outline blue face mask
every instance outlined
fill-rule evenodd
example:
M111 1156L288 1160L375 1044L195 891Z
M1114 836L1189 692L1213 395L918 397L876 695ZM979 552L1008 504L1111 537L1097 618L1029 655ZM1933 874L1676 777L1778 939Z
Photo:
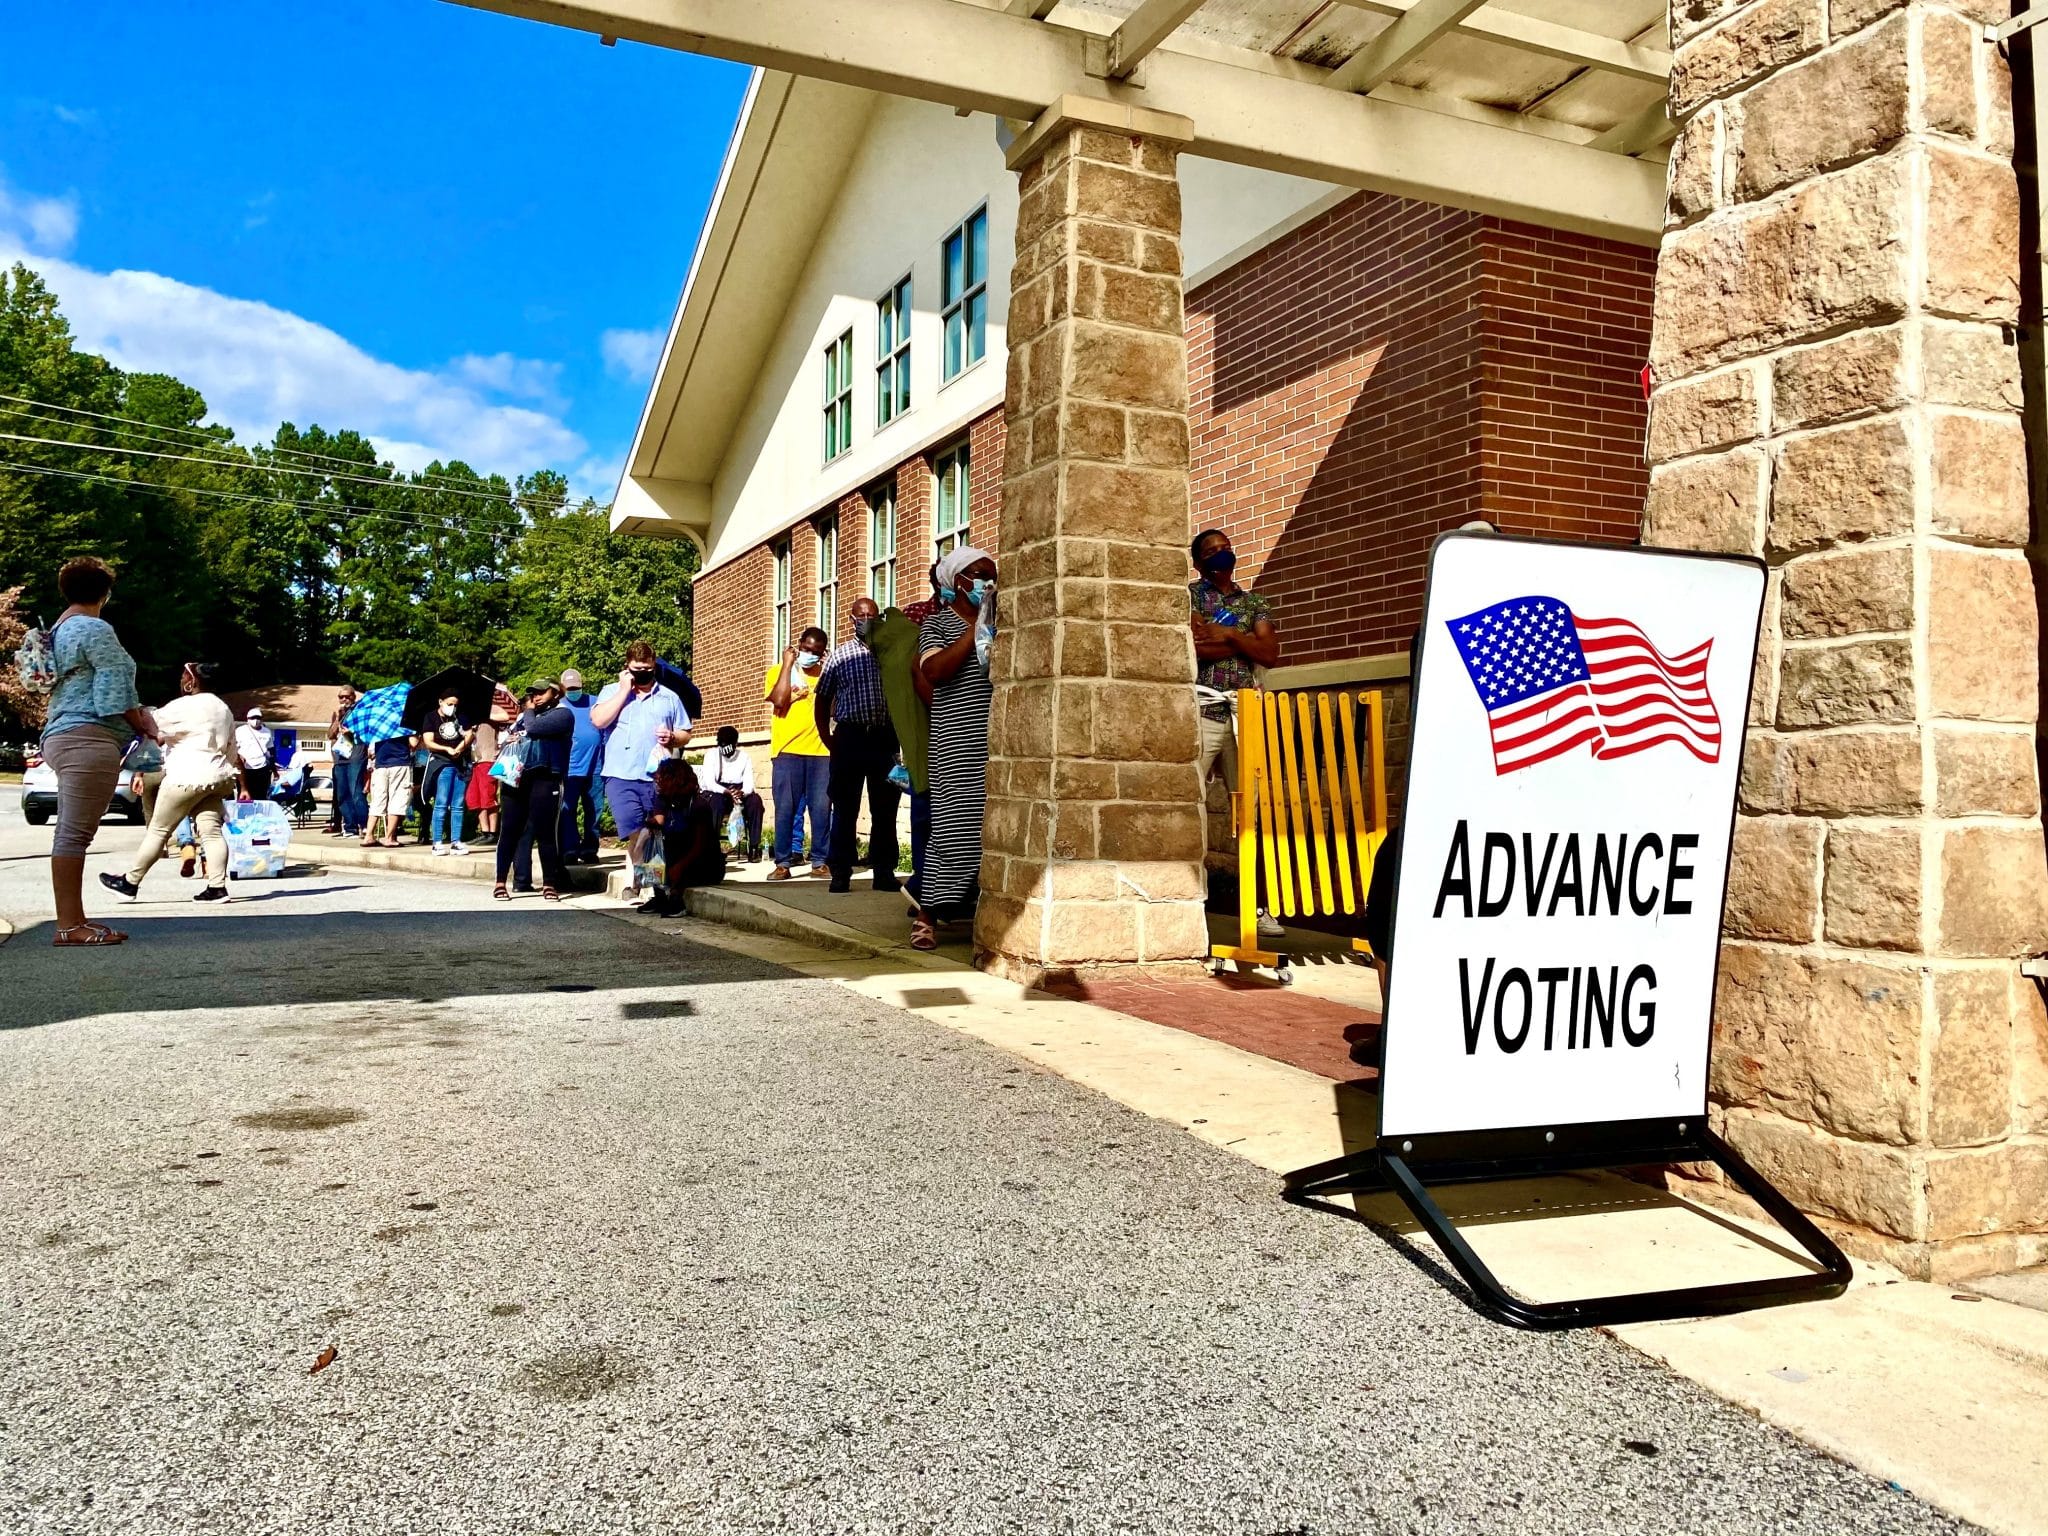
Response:
M996 584L993 580L985 578L975 578L972 582L970 595L977 602L981 602Z
M943 604L950 604L957 600L957 593L953 588L945 586L937 587L938 600Z
M800 667L806 670L814 670L822 663L822 657L814 653L808 652L799 652L797 662Z

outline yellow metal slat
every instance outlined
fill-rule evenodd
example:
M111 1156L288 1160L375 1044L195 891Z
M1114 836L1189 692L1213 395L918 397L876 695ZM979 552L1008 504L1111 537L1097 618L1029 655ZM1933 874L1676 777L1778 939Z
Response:
M1269 905L1277 916L1295 916L1290 848L1285 821L1285 808L1289 795L1282 769L1278 720L1282 712L1277 696L1268 694L1261 700L1265 726L1262 745L1264 773L1261 786L1261 809L1265 835Z
M1321 914L1330 915L1334 910L1334 885L1330 863L1330 839L1324 824L1318 763L1315 718L1310 697L1306 692L1296 695L1301 751L1307 790L1310 836L1318 878L1318 891Z
M1323 800L1315 785L1315 723L1309 714L1309 694L1294 694L1294 735L1288 736L1300 761L1300 780L1304 793L1294 799L1294 856L1300 860L1300 909L1309 914L1317 908L1317 888L1315 884L1315 865L1319 859L1323 865L1321 900L1325 914L1329 909L1329 848L1323 847Z
M1283 695L1279 701L1278 718L1280 723L1282 756L1285 764L1285 797L1292 837L1282 856L1293 859L1298 910L1303 916L1312 913L1315 907L1312 858L1306 828L1296 732L1296 712L1289 697Z
M1329 837L1338 878L1339 912L1352 913L1358 911L1358 901L1353 878L1354 848L1347 836L1345 813L1345 786L1341 775L1336 734L1332 728L1331 697L1326 693L1318 696L1317 711L1326 767L1331 811ZM1350 733L1346 730L1345 737L1348 744ZM1341 701L1349 695L1339 695Z
M1367 821L1356 740L1356 706L1378 694L1361 695L1355 702L1349 694L1340 694L1338 711L1343 723L1343 744L1346 772L1346 782L1352 818L1353 852L1359 865L1358 878L1358 909L1362 911L1369 889L1369 870L1365 865L1365 844L1371 828ZM1348 857L1345 862L1348 868L1355 860Z

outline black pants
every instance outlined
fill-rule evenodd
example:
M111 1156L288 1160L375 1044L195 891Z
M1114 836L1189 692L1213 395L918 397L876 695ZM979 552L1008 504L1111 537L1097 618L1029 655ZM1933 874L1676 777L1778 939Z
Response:
M750 792L739 802L745 834L744 850L736 845L734 852L744 852L749 859L758 859L761 853L764 816L764 804L759 794ZM728 792L714 789L701 792L699 799L712 814L715 826L722 828L731 816L734 804Z
M260 802L268 801L275 766L267 764L259 768L244 767L243 775L251 801Z
M560 807L563 788L562 779L547 771L528 768L517 785L503 786L499 805L501 818L496 853L497 883L508 884L508 874L515 875L511 882L516 889L532 890L532 850L538 844L543 883L559 890L567 885L559 844Z
M899 748L892 726L842 723L834 726L829 773L829 796L833 817L828 865L834 881L850 880L856 857L856 824L865 788L870 816L870 863L877 886L885 888L895 883L898 852L897 814L900 791L889 779Z

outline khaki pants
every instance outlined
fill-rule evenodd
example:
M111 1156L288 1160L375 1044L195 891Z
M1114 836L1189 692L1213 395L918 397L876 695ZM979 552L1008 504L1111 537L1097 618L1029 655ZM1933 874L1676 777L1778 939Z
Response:
M1234 794L1237 787L1237 755L1235 741L1234 713L1215 720L1204 714L1198 715L1199 742L1198 763L1199 780L1206 798L1206 784L1220 760L1226 787Z
M43 744L43 758L58 778L58 811L52 847L52 858L82 858L87 853L120 781L124 744L103 728L88 724L47 738Z
M228 856L223 830L225 797L234 787L230 784L195 787L160 784L154 810L127 879L138 886L150 868L160 859L178 824L189 815L193 820L202 853L208 885L218 888L226 885L228 877Z

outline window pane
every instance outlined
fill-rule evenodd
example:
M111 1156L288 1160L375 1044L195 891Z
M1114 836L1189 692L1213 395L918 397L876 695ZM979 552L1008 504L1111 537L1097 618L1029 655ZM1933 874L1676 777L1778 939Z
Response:
M966 346L966 355L969 362L979 361L985 354L985 335L987 296L985 289L973 294L966 304L968 315Z
M967 230L969 249L967 287L984 282L986 278L987 236L987 219L984 211L976 214L969 224Z
M896 361L896 393L898 410L907 410L910 403L910 358L907 347Z
M886 357L894 346L894 314L892 298L886 297L877 304L876 349L877 358Z
M944 374L949 379L959 373L964 365L963 358L964 327L962 310L956 309L947 314L945 329Z
M945 240L942 264L942 304L949 305L956 300L963 288L963 266L962 233L957 231Z

